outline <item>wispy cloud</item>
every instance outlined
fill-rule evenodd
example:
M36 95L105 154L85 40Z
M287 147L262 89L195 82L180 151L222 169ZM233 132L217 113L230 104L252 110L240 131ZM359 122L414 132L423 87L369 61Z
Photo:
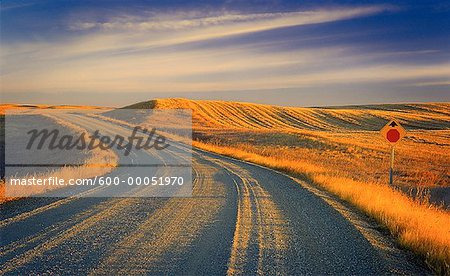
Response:
M147 16L123 15L100 21L93 20L69 21L68 33L59 39L48 41L29 41L17 43L3 43L0 59L2 91L11 92L43 91L48 92L70 92L74 91L109 92L217 91L230 90L271 89L291 87L312 87L326 84L363 83L407 81L416 82L441 81L450 75L450 63L441 63L428 65L398 64L390 58L401 56L434 55L440 51L427 49L394 51L367 51L363 46L343 45L334 45L288 49L266 47L259 42L232 43L228 46L205 43L222 39L232 39L236 36L288 27L340 21L373 15L397 9L390 6L372 6L320 9L309 11L240 14L225 12L200 16L204 13L192 12L165 14L151 14ZM286 46L289 42L267 38L267 42ZM191 47L179 47L189 43Z
M392 6L380 5L378 6L372 6L334 9L325 9L310 11L287 12L238 14L226 12L205 17L203 12L187 12L159 15L161 14L152 14L148 16L142 17L124 15L112 18L105 22L87 21L77 21L70 24L68 29L75 30L87 30L96 28L106 30L156 31L179 30L197 28L205 28L215 26L226 25L234 28L225 34L243 33L246 32L268 30L277 28L301 25L323 23L365 16L391 10L398 9Z
M357 7L297 12L246 14L234 14L224 13L206 17L197 17L202 13L195 12L167 14L152 14L151 19L127 15L113 18L103 23L93 21L69 22L69 30L92 29L92 31L82 35L69 36L59 41L46 42L41 40L7 44L7 42L2 44L2 57L16 58L22 58L33 61L35 60L56 59L62 60L87 55L102 53L111 53L115 54L126 53L158 47L167 47L179 44L197 42L235 35L268 30L284 27L330 22L375 14L387 10L396 9L391 6L368 6L364 7ZM8 64L18 64L8 62Z
M32 1L16 1L18 2L8 3L1 3L0 7L0 11L4 11L21 8L26 7L28 7L36 4L36 2Z
M43 62L27 69L26 81L23 81L24 76L23 72L9 74L2 76L3 87L5 91L28 91L38 89L44 91L59 91L122 92L126 91L143 92L160 92L181 91L192 92L234 90L267 89L302 87L313 87L317 85L327 85L358 83L381 83L401 81L415 82L419 79L447 78L450 74L450 64L418 65L410 65L387 63L380 65L370 64L366 56L352 54L357 50L353 48L328 47L324 48L276 52L261 52L248 48L186 50L167 53L163 50L134 55L98 56L61 62Z

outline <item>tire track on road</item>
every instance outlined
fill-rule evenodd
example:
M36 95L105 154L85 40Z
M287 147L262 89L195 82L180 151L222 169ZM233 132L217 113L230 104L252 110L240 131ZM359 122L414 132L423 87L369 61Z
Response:
M264 190L256 179L252 177L250 172L231 163L203 156L206 159L217 164L228 172L235 184L238 196L238 214L236 220L235 231L227 275L243 275L251 273L267 274L284 273L286 265L284 256L288 247L288 239L290 235L289 223L283 215L281 211L271 199L271 196ZM232 177L233 176L237 177L238 181ZM256 260L253 258L257 256Z

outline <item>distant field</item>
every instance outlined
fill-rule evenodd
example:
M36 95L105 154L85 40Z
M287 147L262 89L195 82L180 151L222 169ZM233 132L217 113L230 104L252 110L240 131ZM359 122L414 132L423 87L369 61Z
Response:
M259 154L270 156L278 156L313 165L320 169L328 170L363 181L386 182L389 163L389 146L378 132L391 118L395 118L408 130L408 134L396 147L396 172L395 179L396 185L407 187L444 187L450 185L450 103L430 104L399 104L318 108L296 108L216 101L192 101L176 99L167 99L133 105L133 107L176 108L187 108L193 110L193 118L194 138L202 142L232 147Z
M378 133L389 119L396 118L408 131L407 135L396 147L395 172L395 185L415 195L427 195L423 188L431 189L431 202L450 204L450 138L450 103L418 104L397 104L312 108L283 107L266 105L217 101L192 101L181 99L162 99L134 104L128 108L163 109L184 108L193 110L193 138L204 143L229 147L256 154L292 160L307 165L317 171L325 171L356 180L366 182L384 183L388 182L389 146ZM23 109L43 108L52 109L80 108L87 109L107 109L91 106L75 107L71 106L27 105L8 104L0 106L0 115L6 108Z

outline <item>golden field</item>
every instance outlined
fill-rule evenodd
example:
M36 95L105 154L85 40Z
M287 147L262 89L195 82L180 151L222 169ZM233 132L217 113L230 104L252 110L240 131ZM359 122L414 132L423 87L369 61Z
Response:
M242 103L214 101L191 101L179 99L166 99L150 103L156 108L185 108L193 110L193 138L204 143L234 148L261 155L274 157L278 156L313 166L318 170L334 171L357 180L383 183L387 181L390 157L390 146L378 132L391 118L397 119L408 131L407 135L395 148L395 167L396 171L395 180L396 185L407 187L443 187L450 186L450 103L429 104L356 106L337 108L294 108Z
M328 108L296 108L216 101L192 101L180 99L166 99L133 105L137 108L184 108L193 110L193 122L194 146L211 151L241 159L286 172L325 189L345 200L372 217L387 228L401 246L411 250L424 259L439 274L450 274L450 213L442 200L449 196L450 176L450 103L430 104L410 104L359 106ZM390 147L378 131L392 118L397 119L408 131L407 135L396 147L394 188L387 185L390 156Z

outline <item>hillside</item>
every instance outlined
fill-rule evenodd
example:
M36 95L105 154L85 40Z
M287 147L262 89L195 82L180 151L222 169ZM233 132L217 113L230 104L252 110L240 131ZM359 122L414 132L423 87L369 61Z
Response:
M174 108L189 109L193 110L193 137L195 141L237 149L252 153L292 159L303 164L309 164L318 170L323 169L333 171L364 182L385 182L390 160L390 147L379 134L379 130L392 118L398 119L408 131L407 135L396 147L396 184L405 187L445 187L450 184L449 165L450 142L450 103L391 104L354 106L297 108L235 102L176 99L158 99L135 104L126 108L143 108L170 109ZM433 202L450 202L450 195L446 191L435 190L432 195Z
M125 108L188 109L193 110L193 126L195 130L218 129L249 130L286 130L290 131L301 130L322 130L326 131L359 130L378 130L390 119L394 117L409 129L427 129L431 130L450 129L450 103L410 104L394 104L378 105L311 108L284 107L268 105L235 102L200 100L174 99L158 99L128 106Z

